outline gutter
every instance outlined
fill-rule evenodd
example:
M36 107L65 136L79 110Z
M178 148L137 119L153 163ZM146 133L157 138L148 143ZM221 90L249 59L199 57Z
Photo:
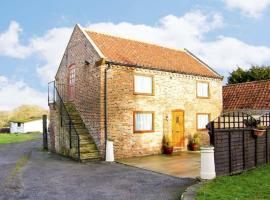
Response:
M105 61L105 64L107 64L129 67L139 68L149 70L153 70L167 72L181 74L193 76L197 76L209 78L218 79L223 80L223 77L219 75L220 76L209 76L198 74L193 74L189 73L181 72L175 70L161 69L160 68L144 66L135 64L130 64L118 62L112 61Z
M104 137L105 141L104 139L105 151L105 159L106 157L106 148L107 150L106 144L108 137L108 126L107 128L108 122L108 109L107 111L108 103L107 105L108 101L107 98L108 94L107 89L107 73L110 68L111 68L111 64L109 63L105 63L107 64L105 68L104 77Z

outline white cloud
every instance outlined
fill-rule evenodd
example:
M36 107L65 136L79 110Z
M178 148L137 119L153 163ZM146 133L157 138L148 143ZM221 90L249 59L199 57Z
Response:
M31 42L31 46L34 50L34 52L39 58L39 59L45 63L44 65L40 65L37 69L37 72L39 76L44 83L48 83L48 82L53 80L57 69L59 65L67 44L72 31L72 28L64 27L62 28L57 28L51 29L45 33L42 37L37 37L32 39Z
M40 63L45 63L41 64L37 67L37 72L42 81L45 83L54 79L54 76L59 64L72 31L72 28L67 27L55 28L49 30L42 36L38 37L34 37L29 40L28 44L23 45L20 41L20 35L22 31L20 26L16 21L12 21L9 26L7 30L0 34L0 55L8 56L13 58L24 59L30 56L35 56L39 59Z
M204 15L199 11L194 11L188 13L181 17L177 17L172 15L169 15L161 19L156 26L147 26L143 24L135 25L130 23L124 22L118 24L108 23L104 23L88 24L87 27L93 30L101 31L110 33L124 37L129 37L149 42L149 41L155 43L178 48L183 48L189 46L195 46L203 38L204 34L212 30L223 26L223 20L221 15L216 14L208 15Z
M250 65L255 64L261 65L270 62L270 48L265 46L253 46L235 38L229 37L221 36L211 41L206 40L206 34L218 28L222 28L223 24L222 16L215 14L205 15L199 11L194 11L188 13L181 17L178 17L170 15L162 18L156 26L136 25L125 22L117 24L109 23L104 23L88 24L88 28L117 35L124 37L131 38L163 45L179 49L187 48L219 72L229 72L237 66L241 66L245 68L250 67Z
M205 14L200 11L191 11L180 17L169 15L161 18L155 26L151 26L143 24L133 24L126 22L116 24L112 23L94 23L86 25L91 29L118 35L123 37L127 37L163 45L179 49L186 48L190 50L215 69L220 72L229 72L237 66L249 67L252 64L269 64L270 60L270 48L266 46L255 46L244 42L238 39L231 37L221 36L211 40L207 40L207 34L215 30L224 26L223 17L218 13ZM20 58L25 58L31 56L41 61L36 70L43 84L53 80L68 41L72 31L72 27L62 27L50 29L40 36L30 38L27 45L23 45L18 38L22 30L17 22L11 22L9 28L4 32L0 34L0 54Z
M264 46L255 46L244 42L236 38L225 36L220 36L212 40L207 40L207 34L215 30L224 26L223 19L221 15L214 13L207 15L199 11L193 11L179 17L170 15L163 18L154 26L150 26L142 24L133 24L126 22L116 24L112 23L96 23L86 25L91 29L118 35L124 37L132 38L163 45L179 49L186 48L190 50L215 69L220 72L225 73L229 72L237 66L248 67L253 64L255 65L270 64L270 47ZM73 28L67 27L54 28L47 31L41 36L30 38L28 44L24 45L20 42L20 34L22 30L17 22L11 22L8 29L4 32L0 34L0 55L5 55L10 57L23 59L33 57L39 60L41 64L37 68L37 72L43 84L53 79ZM32 88L22 81L12 81L0 75L0 110L8 110L23 104L33 104L47 108L47 95Z
M30 47L22 45L19 41L19 36L22 31L22 30L17 22L13 21L12 21L6 31L2 33L0 33L0 54L16 58L25 58L31 54L32 50Z
M42 93L30 87L25 83L22 81L18 81L14 82L9 80L5 77L0 75L0 110L9 110L24 104L27 105L37 105L42 107L47 108L47 97L46 99L47 94L46 93Z
M229 37L219 37L216 41L210 42L205 42L207 43L202 42L200 48L193 50L212 66L217 69L221 72L229 72L233 70L237 65L244 68L248 68L252 65L261 65L265 64L270 63L270 48L265 46L253 46L245 43L237 39Z
M230 8L233 9L239 9L243 12L242 13L248 16L253 18L257 18L261 16L261 15L266 9L270 4L270 0L232 0L224 0L226 5Z

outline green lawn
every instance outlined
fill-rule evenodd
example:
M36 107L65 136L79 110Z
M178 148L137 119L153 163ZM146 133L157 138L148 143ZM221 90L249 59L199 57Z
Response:
M248 171L243 173L239 175L218 177L217 178L202 185L202 186L197 193L196 200L217 200L215 199L222 200L253 200L270 200L270 166L266 165L253 170Z
M0 144L5 144L10 143L21 142L25 141L34 140L40 137L41 135L41 133L37 132L33 132L33 133L17 134L0 134Z

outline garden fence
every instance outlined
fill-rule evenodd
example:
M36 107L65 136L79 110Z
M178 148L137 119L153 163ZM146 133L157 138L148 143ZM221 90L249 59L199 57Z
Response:
M209 131L210 138L210 142L215 148L215 154L214 152L216 175L229 175L239 173L245 170L251 169L264 164L269 163L270 159L270 113L265 114L260 117L256 119L246 113L234 112L226 113L221 115L213 121L209 123L207 127ZM265 126L266 129L262 136L255 136L256 125Z

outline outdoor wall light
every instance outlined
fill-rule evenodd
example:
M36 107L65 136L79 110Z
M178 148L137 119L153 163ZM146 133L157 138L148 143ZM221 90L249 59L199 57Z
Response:
M166 116L166 121L169 121L169 117L170 118L168 114Z

